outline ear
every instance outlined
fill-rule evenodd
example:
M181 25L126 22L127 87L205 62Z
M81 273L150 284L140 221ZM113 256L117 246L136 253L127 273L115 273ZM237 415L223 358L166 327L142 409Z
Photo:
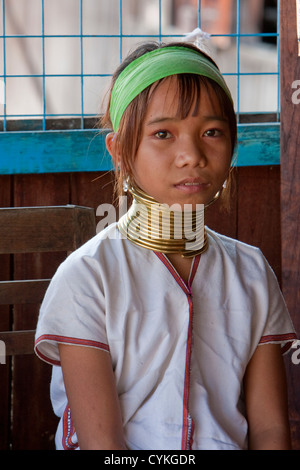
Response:
M118 143L117 143L115 138L117 133L111 132L106 136L105 143L106 143L106 147L113 160L115 167L120 167L121 161L121 156Z

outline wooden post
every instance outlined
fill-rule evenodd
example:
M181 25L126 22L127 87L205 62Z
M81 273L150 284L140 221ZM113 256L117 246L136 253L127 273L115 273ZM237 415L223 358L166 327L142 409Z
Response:
M281 77L281 222L282 244L282 289L293 321L298 334L300 330L300 101L300 86L295 83L300 77L300 58L298 54L298 48L296 14L296 0L282 0L281 5L280 51L281 59L280 69ZM290 354L287 358L287 368L290 402L290 414L294 449L300 450L300 365L293 364Z
M10 410L11 392L10 361L7 357L6 364L0 364L0 382L1 386L0 391L0 451L9 449L10 435ZM11 176L5 175L0 175L0 207L9 207L11 204L11 190L12 180ZM0 255L0 281L9 279L11 274L10 265L10 255ZM2 305L0 308L0 331L5 331L10 329L10 307Z

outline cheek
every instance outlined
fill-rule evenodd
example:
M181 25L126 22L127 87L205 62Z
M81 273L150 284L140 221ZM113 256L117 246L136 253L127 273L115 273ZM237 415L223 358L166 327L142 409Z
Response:
M133 176L134 180L139 186L143 186L145 181L147 181L147 178L151 178L151 174L153 170L152 167L147 159L148 158L143 158L139 155L137 155L135 160L133 164Z
M134 163L134 170L142 176L146 177L151 174L156 173L162 170L167 164L167 160L166 155L163 155L161 151L154 146L148 145L144 145L140 147L139 151L136 156Z
M225 149L223 147L223 151L220 152L218 161L217 166L218 164L218 170L219 174L223 174L224 175L228 174L229 170L230 170L232 158L231 151L231 146L230 148L228 144Z
M230 168L231 168L230 164L225 164L227 165L223 165L217 169L215 169L215 181L216 187L221 188L228 178L230 173Z

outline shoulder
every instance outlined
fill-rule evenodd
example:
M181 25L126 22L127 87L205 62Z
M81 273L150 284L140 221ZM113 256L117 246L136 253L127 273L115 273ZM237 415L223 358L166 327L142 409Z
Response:
M257 247L253 246L232 238L217 233L210 229L207 229L207 233L208 237L211 256L215 256L223 266L230 270L231 267L241 279L256 280L260 279L268 283L278 282L272 269L261 250Z
M122 258L121 253L124 240L122 240L116 224L112 224L102 231L98 233L79 248L73 252L69 254L65 260L61 264L54 275L54 279L72 278L72 282L80 282L80 279L85 278L91 274L96 277L106 270L114 263L115 263Z
M223 299L227 299L228 303L231 307L231 313L243 310L250 314L242 319L248 318L249 322L247 328L256 334L256 344L273 341L280 342L295 337L294 330L276 275L263 254L259 248L244 243L219 234L208 229L209 246L208 253L212 255L207 257L206 265L210 270L210 265L214 265L212 269L219 282L219 290L223 288Z
M70 254L67 258L63 264L68 264L83 261L89 258L92 259L98 259L99 261L99 256L106 251L120 249L122 242L122 237L117 227L116 223L110 225L102 231L98 233L79 248Z
M259 248L245 243L218 233L206 227L206 230L210 244L211 244L214 250L217 250L222 252L230 258L235 259L239 256L243 257L247 257L260 259L264 259L264 256Z

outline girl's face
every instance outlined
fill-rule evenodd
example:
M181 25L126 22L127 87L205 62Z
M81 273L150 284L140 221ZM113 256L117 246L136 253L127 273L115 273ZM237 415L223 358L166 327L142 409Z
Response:
M142 129L141 141L134 162L134 180L139 187L159 202L171 205L177 203L183 208L185 204L192 204L195 209L195 204L208 204L222 187L228 175L231 162L231 150L232 146L228 121L223 117L217 98L213 92L209 93L203 86L197 113L193 113L193 109L185 119L180 119L177 112L178 107L177 83L175 78L168 78L160 84L153 93L149 103Z

